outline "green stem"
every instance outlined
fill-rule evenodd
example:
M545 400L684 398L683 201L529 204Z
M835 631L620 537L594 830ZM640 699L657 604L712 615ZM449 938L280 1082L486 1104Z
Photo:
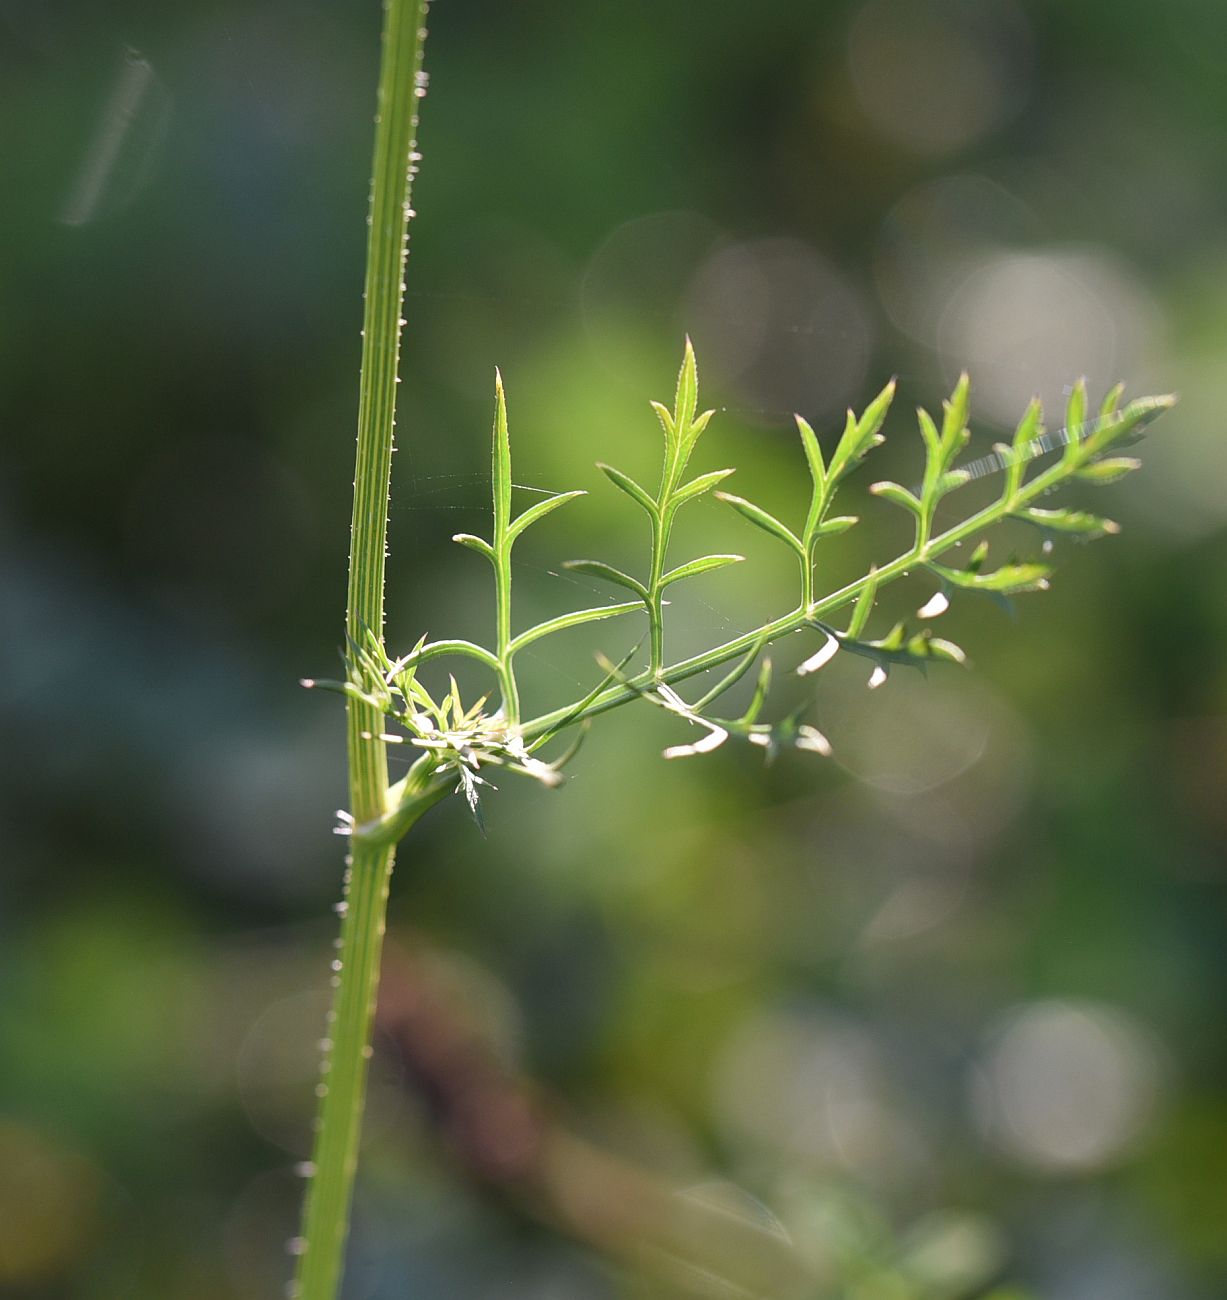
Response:
M386 0L372 172L357 443L346 625L349 637L361 645L370 634L382 637L385 553L412 167L427 0ZM355 1174L388 887L395 851L394 844L370 841L355 832L346 878L346 897L319 1093L320 1105L301 1235L293 1244L300 1257L292 1293L301 1300L334 1300L339 1287ZM377 709L352 699L348 703L347 737L351 812L356 829L380 819L388 808L388 776L382 717ZM445 792L422 776L423 788L402 791L405 829Z
M800 558L801 588L801 608L808 608L813 602L815 558L815 548L812 544L806 546L804 556Z
M664 668L663 589L661 585L672 524L672 513L664 503L667 484L663 484L658 512L652 523L652 550L647 588L650 632L649 674L656 679Z

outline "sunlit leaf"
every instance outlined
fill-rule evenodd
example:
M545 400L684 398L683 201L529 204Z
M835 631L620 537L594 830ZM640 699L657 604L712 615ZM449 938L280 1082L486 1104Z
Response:
M687 435L684 449L688 454L706 428L715 413L714 409L709 409L695 417L692 421Z
M814 532L814 538L823 538L840 535L855 526L860 521L858 516L838 516L822 522Z
M741 497L718 491L716 497L727 504L752 523L784 543L804 558L806 553L803 543L788 527L768 512L755 504Z
M802 442L808 466L815 486L821 489L826 485L826 469L819 441L811 425L799 414L794 417Z
M1049 531L1080 536L1087 538L1094 538L1119 532L1119 525L1113 521L1082 511L1071 509L1043 509L1031 507L1017 513L1017 517Z
M563 567L569 570L602 579L633 591L646 604L649 594L643 584L627 574L604 562L595 560L565 561Z
M1065 455L1066 460L1074 461L1078 458L1080 445L1087 432L1085 428L1087 405L1086 381L1081 377L1070 392L1066 405L1065 426L1067 441Z
M936 464L940 458L941 450L941 436L937 427L930 414L923 408L917 407L917 414L918 425L920 429L926 452L930 464Z
M690 432L696 414L698 390L697 365L694 351L690 338L686 337L684 355L678 378L673 416L673 424L679 439L685 439Z
M496 409L493 436L492 479L496 548L509 527L511 514L512 486L511 455L504 387L500 371L496 370Z
M512 639L508 648L512 656L525 646L544 637L580 625L643 609L642 599L632 602L627 602L570 612L538 624L522 632Z
M769 692L772 676L772 664L770 658L766 657L761 665L754 692L745 712L739 720L742 724L747 725L753 724L757 720Z
M1005 594L1016 594L1046 590L1052 570L1050 565L1042 563L1014 563L1005 565L989 573L984 573L976 569L955 569L931 561L928 567L950 585L966 589Z
M662 588L678 581L744 561L745 557L734 554L718 554L701 557L688 562L666 573L659 581Z
M1098 460L1084 466L1075 473L1079 480L1098 485L1106 485L1115 482L1141 467L1141 461L1131 457L1117 457Z
M911 492L897 483L889 481L881 481L871 485L869 491L873 494L905 509L914 515L919 516L922 512L922 505L920 500Z
M967 425L970 402L970 381L967 373L963 371L950 398L943 403L943 423L940 437L941 457L941 470L945 472L964 448L970 435Z
M673 494L672 501L676 506L701 495L709 491L736 471L732 468L728 468L709 472L701 475L680 488Z
M737 663L733 670L721 679L691 707L696 713L701 712L712 702L736 684L747 672L759 654L766 639L757 642Z
M1099 455L1115 444L1127 445L1138 438L1149 424L1175 405L1176 396L1169 394L1136 399L1110 418L1102 422L1084 442L1084 451L1088 457Z
M1099 410L1099 417L1101 421L1106 420L1116 412L1125 387L1124 382L1117 384L1106 393Z
M802 541L808 548L818 535L822 515L829 503L829 495L825 466L819 442L813 429L799 414L795 419L801 439L812 483L811 500L802 532Z
M597 467L608 477L611 482L639 505L654 519L657 514L657 505L649 493L627 474L607 464L598 462Z
M560 506L587 493L582 490L574 490L548 497L540 501L525 511L510 525L507 535L508 541L512 541L533 524Z
M672 449L675 443L675 431L673 417L669 410L661 402L654 400L649 403L659 419L665 434L667 448Z
M870 450L879 445L884 439L880 432L895 393L896 382L893 378L867 407L859 419L849 409L843 434L830 459L827 475L828 483L834 484L851 471Z
M943 660L961 665L966 663L966 653L954 642L932 635L930 629L926 628L913 636L906 642L906 653L914 659L921 660L930 658Z
M1042 435L1042 405L1038 399L1032 399L1016 427L1012 446L1006 456L1005 484L1002 496L1003 501L1012 501L1022 484L1026 471L1026 460L1029 447Z
M863 635L875 602L879 581L877 569L872 567L857 598L846 634L849 638L858 639Z

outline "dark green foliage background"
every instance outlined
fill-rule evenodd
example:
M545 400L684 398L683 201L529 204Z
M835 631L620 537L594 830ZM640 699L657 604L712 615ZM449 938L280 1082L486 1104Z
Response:
M430 950L473 994L562 1118L684 1183L727 1177L783 1216L790 1196L851 1197L898 1227L944 1206L987 1214L1010 1242L1006 1272L1046 1300L1198 1300L1221 1294L1227 1209L1227 1052L1223 1038L1227 575L1226 9L1192 0L928 7L956 35L993 14L1018 96L959 143L921 148L898 134L953 92L958 123L976 111L941 40L927 45L917 99L865 81L891 9L799 0L534 4L440 0L432 17L389 565L390 646L405 650L420 634L489 636L488 572L447 538L482 526L494 365L507 381L518 482L593 491L524 542L518 595L539 618L588 598L546 571L581 553L634 564L640 519L591 467L599 457L646 478L660 451L648 397L670 398L685 329L694 331L707 403L721 406L695 469L738 464L733 490L796 516L804 467L787 412L799 390L824 437L897 371L901 394L875 476L912 481L920 455L909 407L937 402L963 364L972 326L900 329L898 261L967 278L985 257L1017 256L1049 285L1079 265L1094 272L1030 317L999 300L1001 386L1023 385L1077 301L1146 340L1090 379L1093 400L1116 378L1185 398L1144 444L1145 471L1091 502L1123 522L1122 537L1063 552L1053 593L1020 599L1018 623L972 599L945 620L976 663L866 692L857 671L823 671L815 715L852 771L800 755L764 772L751 751L666 766L658 754L679 732L646 706L605 720L558 795L504 778L481 839L455 800L431 815L397 867L390 939ZM276 1294L305 1120L343 846L328 833L343 792L341 709L296 687L299 675L334 673L342 624L369 142L379 17L375 3L5 3L0 29L0 1293L27 1298L215 1300ZM352 1296L638 1295L594 1256L543 1229L439 1146L412 1085L384 1063L360 1205ZM1118 1082L1141 1108L1127 1138L1078 1167L1056 1138L1030 1156L977 1122L974 1096L1004 1021L1024 1007L1129 1027ZM728 1082L746 1024L808 1033L870 1111L862 1143L807 1144L773 1122L780 1084L763 1064L763 1123L747 1126ZM712 253L772 238L857 305L855 322L787 308L750 373L713 363L754 306L733 289L698 319L687 287ZM787 563L710 501L682 537L752 558L677 608L677 649L696 648L792 602ZM141 50L158 78L133 139L85 224L58 221L128 46ZM543 707L591 681L591 643L579 635L524 666ZM894 553L898 520L865 502L866 524L832 548L832 582ZM973 178L968 229L901 217L951 177ZM1060 1096L1094 1095L1075 1055L1039 1065ZM820 369L856 335L859 377ZM1071 342L1066 383L1104 355ZM620 658L633 636L601 627L601 646Z

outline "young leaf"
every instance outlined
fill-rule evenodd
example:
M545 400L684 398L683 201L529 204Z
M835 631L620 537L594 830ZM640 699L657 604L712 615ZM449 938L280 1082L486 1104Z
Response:
M1065 425L1067 441L1064 459L1070 462L1075 462L1079 459L1080 445L1087 432L1086 427L1087 394L1085 378L1080 378L1070 392L1066 408Z
M875 602L879 580L876 568L872 568L858 596L845 636L855 640L862 637Z
M690 708L696 713L700 713L712 702L738 682L745 674L758 656L765 641L760 638L737 663L731 672L721 679Z
M970 481L970 474L964 469L951 469L942 474L936 484L934 491L935 496L940 497Z
M662 576L659 584L662 589L675 582L743 561L745 556L733 554L719 554L704 556L679 566Z
M746 710L738 721L742 725L748 726L755 723L760 713L769 691L772 677L772 663L770 657L765 657L761 666L754 692Z
M1049 531L1077 535L1090 539L1119 532L1119 525L1113 521L1086 512L1066 508L1050 510L1030 507L1017 513L1017 517Z
M510 523L512 488L511 456L505 395L501 374L496 368L496 408L493 438L492 469L492 486L495 527L495 548L499 547Z
M744 498L723 492L715 492L716 497L730 506L750 522L783 542L804 559L807 550L801 540L784 524L765 510Z
M1117 481L1129 473L1141 467L1141 461L1132 457L1116 457L1094 461L1078 470L1076 474L1077 479L1097 485L1106 485Z
M941 468L943 472L947 471L965 446L970 435L967 426L970 398L970 382L967 373L963 372L949 400L943 403L944 418L940 437L941 459Z
M865 646L870 647L893 654L902 651L907 641L907 632L906 625L902 622L897 622L886 636L877 641L864 643Z
M673 417L668 408L658 401L653 400L649 403L657 415L665 434L667 452L671 452L676 440L676 435Z
M704 494L736 471L732 468L728 468L705 473L697 477L677 490L672 497L672 504L676 506Z
M819 441L811 425L799 414L794 416L802 442L807 462L815 488L821 493L826 485L826 469Z
M658 512L656 503L648 492L627 474L607 464L598 462L597 466L611 482L644 509L654 519Z
M895 393L896 382L893 378L867 407L858 421L852 410L848 411L844 432L830 460L827 473L827 483L832 486L849 473L869 451L884 441L880 431Z
M618 664L613 664L598 653L597 660L604 670L604 676L586 695L559 717L555 724L543 730L528 747L530 754L547 744L566 728L584 719L584 713L613 682L625 680L623 674L627 665L639 650L643 641L642 637Z
M1042 563L1014 563L1005 565L990 573L985 574L976 570L958 570L931 561L928 567L950 585L965 589L999 593L1009 595L1046 590L1052 567Z
M1114 444L1120 443L1124 445L1136 439L1152 421L1175 405L1176 398L1173 394L1135 399L1119 412L1102 422L1085 441L1084 449L1087 456L1092 457L1105 451Z
M914 660L937 659L955 663L961 666L966 664L966 653L955 643L932 635L930 629L926 628L911 637L906 644L906 654Z
M482 555L497 567L498 563L496 552L492 546L482 538L471 534L460 533L453 536L452 540Z
M1099 420L1105 420L1114 415L1119 405L1120 398L1123 394L1125 386L1123 382L1117 384L1106 393L1099 409Z
M795 419L801 438L812 483L811 500L802 531L802 540L807 550L821 533L820 528L823 513L828 506L832 495L828 490L826 471L819 442L811 426L799 414Z
M813 535L815 539L839 535L849 530L859 522L859 516L838 516L822 522L816 529Z
M715 413L712 408L696 416L692 421L685 444L685 450L688 455L700 436L704 431Z
M679 440L686 440L690 434L696 415L698 388L697 365L694 350L690 339L687 335L685 342L684 356L678 379L673 417L673 425Z
M941 436L930 414L923 407L918 407L916 414L926 452L927 466L932 467L931 472L935 472L941 458Z
M507 533L508 542L512 541L533 524L563 504L587 494L582 490L574 490L544 498L525 511L511 523Z
M457 655L473 658L486 665L497 670L499 663L498 657L487 649L470 641L461 639L448 639L432 642L426 642L422 639L413 651L397 660L391 667L389 674L398 673L434 658L449 655Z
M508 655L513 655L532 642L561 631L590 622L603 620L624 613L643 610L642 599L633 601L585 609L564 614L531 627L513 638L508 647Z
M919 518L923 509L921 501L911 492L896 483L889 481L881 481L871 485L869 489L871 493L903 508Z
M648 603L648 592L642 584L632 577L604 562L595 560L575 560L564 562L563 567L569 570L593 576L631 590L641 601Z
M1042 407L1039 399L1032 399L1017 426L1011 448L1006 450L1005 482L1001 500L1008 503L1013 500L1022 485L1026 466L1027 451L1031 444L1042 435Z

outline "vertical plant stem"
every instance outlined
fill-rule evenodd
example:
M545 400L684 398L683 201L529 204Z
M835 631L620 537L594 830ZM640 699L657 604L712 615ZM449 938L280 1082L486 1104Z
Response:
M292 1244L300 1256L292 1292L300 1300L334 1300L339 1287L355 1176L389 880L396 851L393 844L368 840L361 830L386 812L388 780L382 718L377 710L350 698L347 721L350 805L355 828L347 871L341 937L334 969L334 1001L329 1015L319 1093L320 1101L301 1236ZM347 636L361 645L369 635L382 636L386 537L410 197L427 0L385 0L370 204L357 445L346 624ZM437 792L423 791L421 812L437 797Z

